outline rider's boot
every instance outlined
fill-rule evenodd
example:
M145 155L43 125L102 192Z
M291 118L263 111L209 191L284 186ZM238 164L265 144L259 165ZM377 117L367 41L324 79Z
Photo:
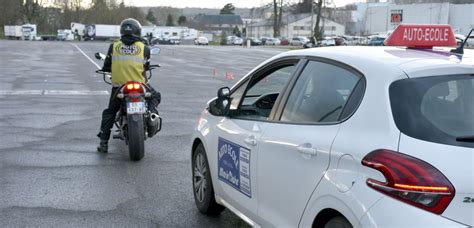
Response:
M108 141L106 140L101 140L99 145L97 147L97 151L101 153L107 153L108 151Z

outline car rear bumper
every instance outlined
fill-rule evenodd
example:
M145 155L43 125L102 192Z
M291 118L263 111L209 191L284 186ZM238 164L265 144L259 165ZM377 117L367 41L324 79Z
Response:
M434 214L401 202L389 197L384 197L374 204L360 220L358 227L461 227L469 227L469 226L446 218L441 215Z

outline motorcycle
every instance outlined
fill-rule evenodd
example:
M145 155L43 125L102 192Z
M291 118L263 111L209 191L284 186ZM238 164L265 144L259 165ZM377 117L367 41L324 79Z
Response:
M122 100L122 105L116 116L114 124L118 130L112 139L119 139L124 141L128 146L130 159L133 161L140 161L144 156L145 150L144 141L148 138L152 137L161 130L162 119L159 115L148 110L148 103L152 98L154 90L153 90L145 84L138 82L131 81L126 83L117 90L116 94L112 95ZM95 72L103 75L103 81L111 86L111 73L98 70ZM146 83L152 78L152 71L160 66L151 64L146 75ZM105 60L106 55L100 53L96 53L95 56L98 60ZM159 48L151 48L151 54L155 55L159 54L160 50Z

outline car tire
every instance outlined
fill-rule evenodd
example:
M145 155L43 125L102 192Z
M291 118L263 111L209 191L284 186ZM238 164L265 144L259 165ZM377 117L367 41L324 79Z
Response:
M196 205L199 211L204 214L211 215L217 215L221 213L225 208L225 207L221 205L216 202L213 187L211 176L209 170L209 166L205 150L202 144L199 144L194 151L192 162L193 186L193 193Z
M324 228L352 228L352 226L348 220L342 216L336 216L327 222L324 226Z

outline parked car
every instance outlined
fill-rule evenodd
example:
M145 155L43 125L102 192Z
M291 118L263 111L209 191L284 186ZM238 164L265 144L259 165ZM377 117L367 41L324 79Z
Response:
M303 45L304 50L305 49L310 48L320 47L320 44L316 44L318 43L314 44L313 42L309 42Z
M466 47L472 47L470 48L474 47L474 34L470 34L472 35L470 36L466 43Z
M271 45L275 46L276 45L280 45L281 41L277 38L268 38L266 41L265 45Z
M467 41L465 45L467 47L474 47L474 34L471 34L471 35ZM465 35L458 34L453 35L455 36L458 41L460 41L460 43L465 42L463 41L467 38L466 37Z
M357 45L368 45L369 39L370 38L366 37L357 36L353 39L356 39Z
M173 40L166 37L159 37L157 38L152 39L151 44L168 45L175 45L179 44L179 40L177 43L176 40Z
M74 40L74 35L71 30L63 29L65 30L61 29L57 31L57 40L62 41L70 41Z
M181 43L182 42L178 39L171 39L172 44L176 45L180 45Z
M345 41L345 45L348 45L353 46L358 45L358 44L357 40L355 36L343 35L345 36L341 36L343 37Z
M283 37L281 38L280 39L280 45L285 46L289 45L290 44L289 39L285 38L287 37Z
M208 45L209 43L208 39L206 37L202 36L201 36L195 39L195 45Z
M249 40L250 40L251 44L251 46L257 46L262 45L262 41L256 38L250 37L246 39Z
M301 46L311 41L308 38L304 37L293 37L290 42L290 45L295 46Z
M244 40L242 38L238 37L236 37L233 41L233 43L231 44L236 45L243 45Z
M466 37L467 36L465 36L461 34L455 34L455 37L457 42L457 46L461 46L464 41Z
M320 45L323 46L336 46L336 42L334 38L329 37L325 37L325 38L321 40Z
M260 39L259 39L262 43L262 45L266 45L266 41L269 39L271 39L271 37L260 37Z
M335 45L337 46L341 46L348 45L346 39L343 37L339 36L339 37L332 38L335 40Z
M231 88L225 87L218 90L218 96L207 103L198 120L193 132L190 153L195 204L200 212L216 216L226 208L254 227L474 227L474 168L473 164L474 138L473 132L474 120L474 85L473 50L467 50L455 60L446 57L454 54L448 50L428 49L424 39L418 40L415 47L402 49L398 46L415 45L399 40L392 43L395 47L348 47L307 49L282 53L269 59L258 66ZM439 45L455 46L456 40L438 41ZM399 37L403 37L403 30L395 32ZM414 25L408 28L422 29ZM417 45L424 51L416 50Z
M227 37L226 38L226 44L229 45L243 45L243 39L237 36L229 36Z
M370 37L368 44L370 46L382 46L384 45L385 37L377 36L374 36Z

